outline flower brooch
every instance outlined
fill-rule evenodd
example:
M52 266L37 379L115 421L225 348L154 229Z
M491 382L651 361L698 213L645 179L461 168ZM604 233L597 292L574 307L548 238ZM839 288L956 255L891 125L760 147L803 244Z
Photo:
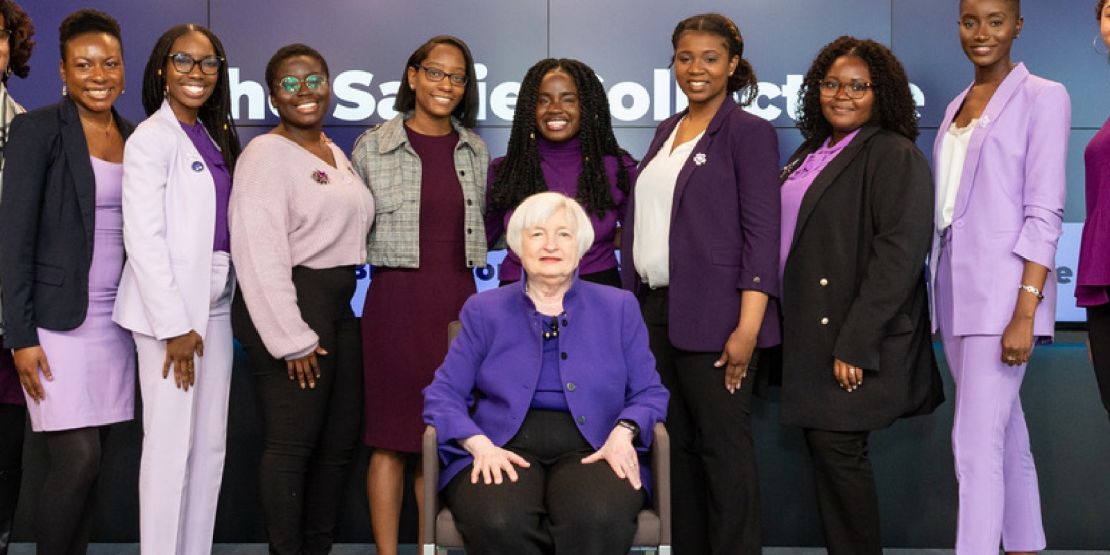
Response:
M330 179L327 173L321 170L314 170L311 175L312 179L318 184L325 185L330 183Z
M707 160L705 153L698 152L694 155L693 160L696 166L701 166L705 164Z

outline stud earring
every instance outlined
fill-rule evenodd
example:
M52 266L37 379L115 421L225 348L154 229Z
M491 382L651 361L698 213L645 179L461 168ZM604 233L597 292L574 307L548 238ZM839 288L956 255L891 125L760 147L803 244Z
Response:
M531 131L529 135L529 139L534 141L535 139L535 132L533 131Z

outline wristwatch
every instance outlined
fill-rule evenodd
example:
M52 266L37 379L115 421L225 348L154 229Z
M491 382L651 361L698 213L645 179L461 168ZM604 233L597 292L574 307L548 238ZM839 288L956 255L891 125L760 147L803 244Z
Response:
M638 438L640 434L640 430L639 426L635 421L628 419L621 419L617 421L617 425L625 428L631 431L633 435L633 439Z

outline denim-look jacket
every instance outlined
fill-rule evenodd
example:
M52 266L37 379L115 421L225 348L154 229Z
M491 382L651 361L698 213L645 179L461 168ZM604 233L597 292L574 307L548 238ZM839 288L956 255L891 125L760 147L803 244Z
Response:
M368 241L368 261L371 265L399 268L419 268L420 193L422 162L409 142L402 123L413 114L409 111L365 132L356 140L351 157L355 169L370 189L375 201L376 213ZM465 202L464 229L459 230L465 238L467 268L486 266L487 249L483 221L485 206L485 187L489 156L485 143L478 135L452 118L452 125L460 137L454 152L454 162Z

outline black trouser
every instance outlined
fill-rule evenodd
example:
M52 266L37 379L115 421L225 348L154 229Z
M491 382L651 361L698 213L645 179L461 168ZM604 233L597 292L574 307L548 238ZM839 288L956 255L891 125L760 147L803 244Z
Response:
M872 467L868 453L869 431L846 432L807 429L803 431L811 455L819 508L829 555L882 555L878 500Z
M668 334L668 301L666 287L648 292L641 301L641 307L648 330L649 341L662 382L670 392L667 426L671 440L672 513L673 547L676 555L745 555L761 553L759 488L750 421L754 372L749 372L736 393L731 395L725 388L723 369L713 367L721 352L694 352L681 350L671 344Z
M506 478L500 485L472 484L470 478L471 464L452 479L443 491L445 500L454 515L468 555L623 555L629 552L636 529L637 514L644 504L645 494L617 476L604 460L584 466L580 460L594 451L579 432L570 414L566 412L531 410L518 432L504 447L520 455L531 464L528 468L515 467L520 479L514 483Z
M21 485L22 467L22 459L26 413L24 405L0 404L0 555L7 555L11 537L13 523ZM0 356L11 357L10 353L5 350Z
M1088 330L1088 339L1090 346L1093 365L1103 404L1110 417L1110 303L1087 308Z
M292 275L302 319L319 335L320 346L329 353L318 358L320 373L314 389L301 389L298 383L289 379L286 362L270 356L252 323L241 295L237 295L232 308L233 330L251 359L256 391L263 410L265 441L259 472L261 496L271 554L308 555L330 552L338 509L344 494L348 468L358 441L362 419L362 363L359 325L348 304L356 286L353 266L316 270L296 266Z
M581 274L577 277L582 280L619 288L621 287L621 278L618 269L616 267L596 272L585 274ZM509 284L516 283L516 281L500 280L498 286L504 286Z

